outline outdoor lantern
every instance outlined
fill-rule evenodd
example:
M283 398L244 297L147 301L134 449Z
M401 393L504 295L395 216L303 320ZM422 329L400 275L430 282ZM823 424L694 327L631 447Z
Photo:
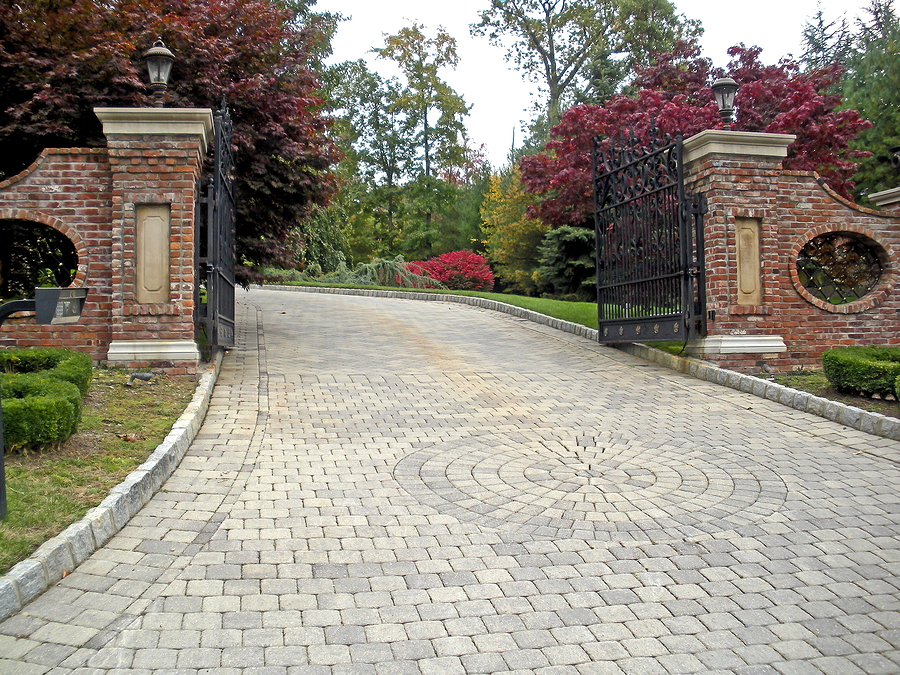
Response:
M166 48L161 38L158 38L151 48L144 53L144 57L150 77L150 87L155 96L154 107L164 107L164 97L168 87L168 82L174 60L174 56L171 51Z
M900 169L900 146L896 146L890 149L892 166L896 169Z
M723 123L730 125L734 106L734 102L739 86L731 77L718 78L713 84L712 89Z

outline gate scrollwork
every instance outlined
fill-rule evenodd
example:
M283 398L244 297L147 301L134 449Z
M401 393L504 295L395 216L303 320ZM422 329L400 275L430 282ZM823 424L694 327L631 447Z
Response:
M594 206L597 259L598 314L601 341L656 340L681 340L705 333L704 293L697 276L702 273L702 209L684 195L681 139L659 134L654 126L646 142L639 141L631 130L613 140L605 151L600 151L601 143L595 139L593 158L594 180Z

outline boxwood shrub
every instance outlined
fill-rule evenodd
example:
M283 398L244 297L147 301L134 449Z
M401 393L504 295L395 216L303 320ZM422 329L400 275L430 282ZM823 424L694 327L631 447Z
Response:
M38 449L57 445L71 436L77 428L81 413L81 393L76 385L66 381L51 378L39 373L10 374L2 376L2 396L4 445L9 450Z
M822 357L823 370L830 384L839 391L856 393L868 396L878 395L882 397L897 394L898 380L900 376L900 348L882 347L842 347L826 351Z
M83 395L87 393L92 375L92 361L88 355L63 348L35 348L33 349L9 349L0 351L0 370L7 373L28 373L41 372L54 379L59 379L73 383L77 386Z
M7 349L0 351L0 367L6 373L25 373L49 370L57 365L63 360L69 358L75 353L71 350L63 348L29 348L27 349Z
M37 449L55 446L64 441L76 431L81 414L81 400L88 390L92 373L92 364L89 356L66 349L39 348L35 349L13 349L0 351L0 369L7 374L1 376L4 434L4 446L9 450Z

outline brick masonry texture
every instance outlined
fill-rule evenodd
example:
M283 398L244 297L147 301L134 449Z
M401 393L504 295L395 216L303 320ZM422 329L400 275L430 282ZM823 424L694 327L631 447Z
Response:
M787 353L703 356L724 367L745 372L758 372L763 363L782 371L801 367L819 369L821 354L829 348L848 345L900 346L900 298L896 292L898 257L900 253L900 217L856 206L833 193L813 172L783 171L779 160L711 154L686 166L686 191L705 194L710 208L705 220L707 309L715 311L715 319L709 322L709 335L781 335L787 347ZM876 242L884 252L882 277L876 287L860 301L836 307L811 296L799 283L796 267L797 254L809 240L829 232L851 232ZM740 306L737 301L735 222L739 218L756 219L760 225L760 272L763 298L760 306Z
M202 165L199 137L172 135L109 134L106 149L52 149L43 151L35 163L18 175L0 183L0 219L31 221L60 231L73 242L79 257L79 268L73 287L87 286L89 291L81 321L61 327L36 325L31 318L17 318L6 322L0 332L0 344L20 346L64 346L88 353L96 361L104 360L112 340L194 340L195 250L194 215L198 198L197 183ZM170 206L170 287L168 304L139 304L135 298L135 206L161 204ZM174 373L195 369L197 362L163 363L135 362L121 365L140 366L159 365Z
M705 223L708 309L716 314L709 324L709 335L779 335L786 341L787 353L705 355L706 360L743 373L757 373L764 363L775 369L819 368L821 354L828 348L851 344L900 345L900 299L895 291L900 240L899 215L859 208L835 195L810 172L783 171L779 160L712 154L686 166L687 190L706 194L709 210ZM90 291L81 322L61 328L35 325L29 318L10 321L0 330L0 344L24 346L69 346L88 353L98 362L105 357L110 341L143 339L192 340L194 336L195 251L193 217L197 201L196 182L200 168L199 144L196 138L172 136L111 135L105 149L47 150L24 172L0 184L0 219L19 219L41 223L65 233L74 243L80 260L75 286L87 285ZM807 241L830 231L853 232L877 243L884 253L882 278L875 289L861 301L837 307L812 297L798 282L796 255ZM171 206L171 267L170 302L163 304L139 304L135 298L135 204L167 204ZM737 304L735 219L752 218L760 223L760 271L763 304L751 307ZM198 364L155 364L135 362L131 366L163 365L175 372Z
M257 288L238 295L237 344L225 358L205 422L181 464L161 490L104 547L0 626L0 672L64 675L167 674L288 675L499 673L522 675L828 673L897 673L900 662L898 567L898 444L803 413L747 391L685 376L573 334L475 306L350 294L297 293ZM731 373L752 388L756 380Z

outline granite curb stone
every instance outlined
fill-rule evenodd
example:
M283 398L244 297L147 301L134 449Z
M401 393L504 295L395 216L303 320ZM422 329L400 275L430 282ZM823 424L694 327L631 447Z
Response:
M720 368L714 364L693 358L677 356L640 343L619 343L612 346L627 353L693 377L732 388L794 408L860 431L893 440L900 440L900 420L807 394L764 379ZM414 300L453 302L505 313L559 330L597 341L598 331L583 325L565 321L498 301L478 297L436 293L275 285L266 285L265 289L301 292L400 298Z
M90 510L82 519L42 545L32 556L16 565L0 579L0 622L19 610L72 570L92 553L112 538L153 495L177 467L202 424L223 359L223 351L219 349L201 377L190 402L169 433L144 464L135 469L123 482L113 488L100 505Z

